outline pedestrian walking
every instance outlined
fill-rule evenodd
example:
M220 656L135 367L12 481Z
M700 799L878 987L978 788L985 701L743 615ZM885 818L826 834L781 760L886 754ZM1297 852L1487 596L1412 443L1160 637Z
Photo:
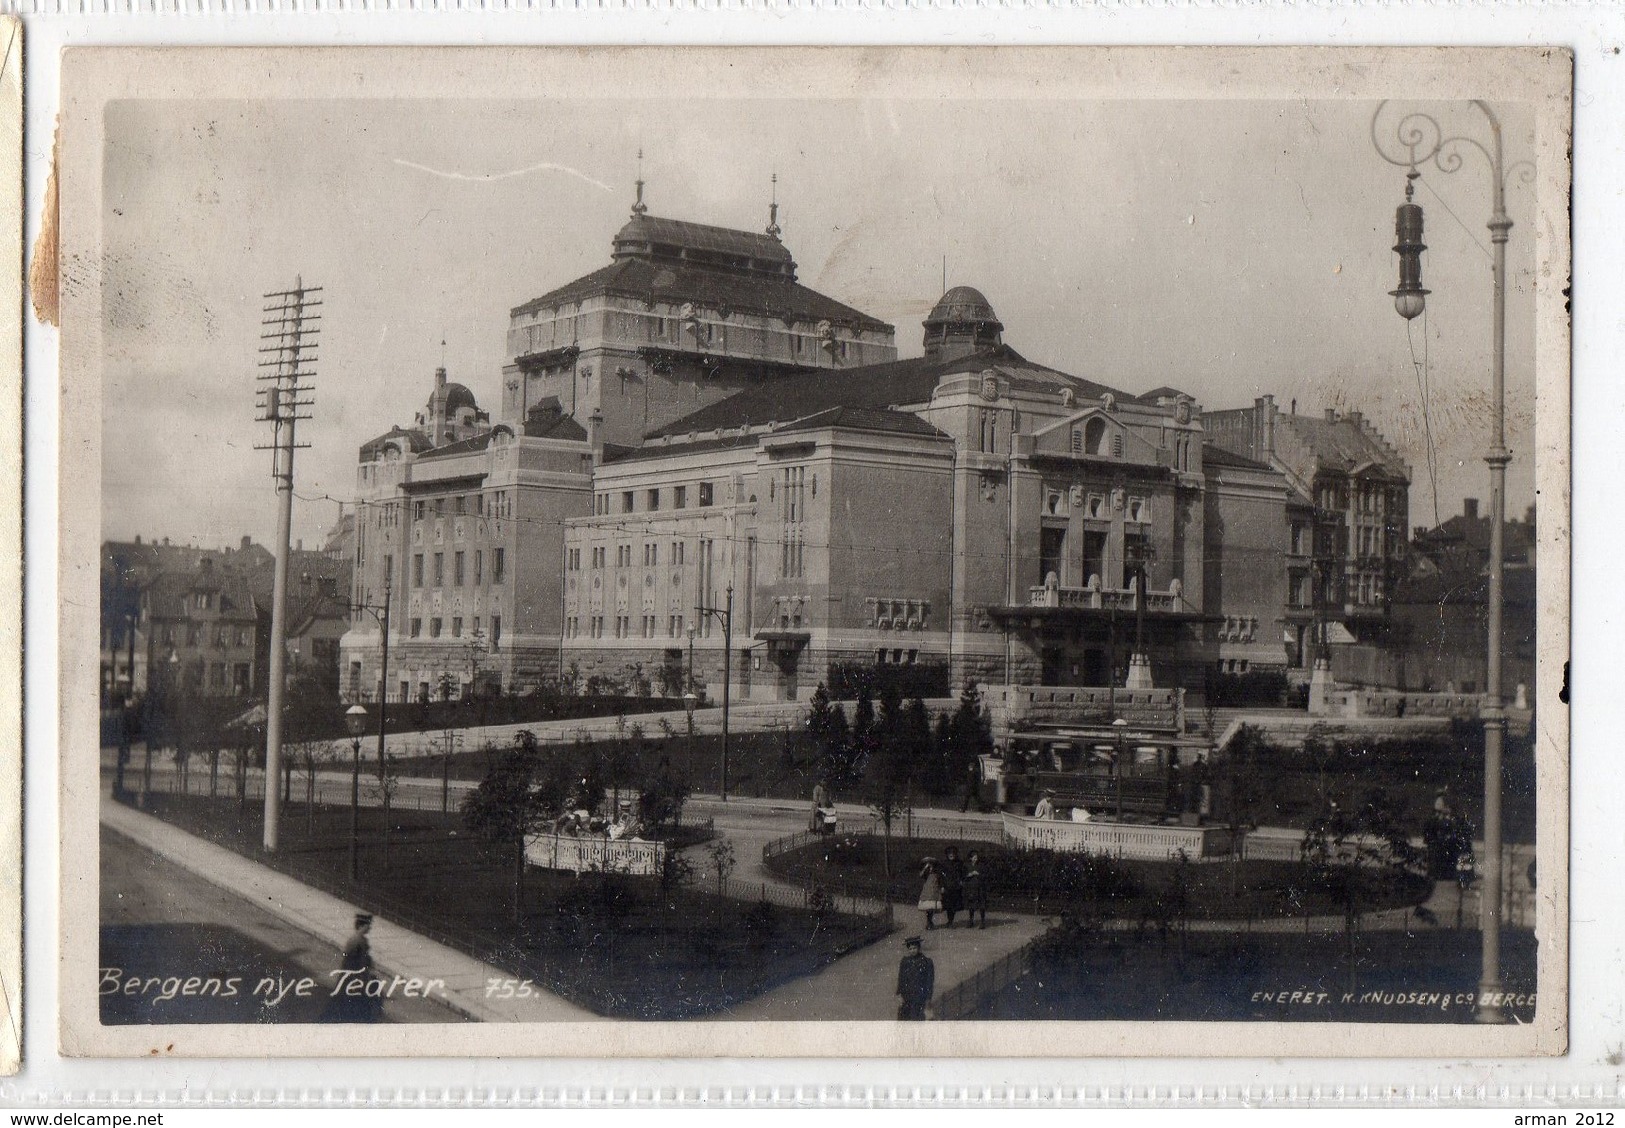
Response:
M967 917L967 927L977 927L976 922L979 913L981 930L987 928L986 920L987 892L985 880L980 868L979 854L973 851L969 856L963 883L963 899Z
M945 850L945 856L941 866L942 906L946 916L946 927L952 928L957 914L963 908L964 877L965 869L955 846L948 846Z
M368 985L374 980L369 935L374 918L370 913L356 913L354 920L354 931L346 943L341 956L340 970L349 974L339 976L337 991L330 999L323 1016L324 1021L339 1023L374 1023L382 1019L382 1000L377 994L368 994Z
M934 929L934 914L943 910L942 882L934 859L927 858L922 861L921 874L923 882L917 906L925 915L927 930Z
M906 955L900 960L896 992L900 999L898 1020L925 1020L927 1007L934 993L934 965L932 960L923 954L921 937L911 936L905 940Z

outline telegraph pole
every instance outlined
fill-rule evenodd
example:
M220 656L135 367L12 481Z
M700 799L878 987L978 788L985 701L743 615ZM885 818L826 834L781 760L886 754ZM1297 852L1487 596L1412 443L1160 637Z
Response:
M267 293L264 298L257 395L258 421L272 423L273 441L256 447L273 451L273 476L278 499L278 524L276 540L267 702L263 849L272 854L278 850L283 709L286 651L287 579L290 550L294 451L309 444L296 442L296 421L311 418L307 410L314 402L310 397L320 316L310 311L320 306L320 287L306 288L299 277L291 290Z

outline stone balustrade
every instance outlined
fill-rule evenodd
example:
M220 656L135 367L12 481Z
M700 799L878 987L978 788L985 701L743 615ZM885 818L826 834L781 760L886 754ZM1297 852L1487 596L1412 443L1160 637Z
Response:
M1229 857L1231 852L1231 830L1222 826L1196 826L1120 823L1098 820L1083 822L1042 819L1004 813L1002 820L1007 839L1018 848L1101 855L1137 860L1166 861L1175 859L1182 852L1192 861Z

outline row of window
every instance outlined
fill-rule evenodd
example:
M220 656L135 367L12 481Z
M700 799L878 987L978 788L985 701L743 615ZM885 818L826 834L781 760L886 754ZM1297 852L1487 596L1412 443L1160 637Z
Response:
M490 630L489 644L494 647L500 642L502 621L500 616L492 616L490 622ZM428 620L428 637L435 639L443 637L443 628L445 620L441 617L433 617ZM459 615L450 618L450 637L457 638L463 637L464 627L464 619ZM409 637L415 638L422 637L424 622L423 618L413 617L409 623ZM471 637L478 638L482 636L482 617L474 616L471 623Z
M221 648L231 646L244 647L252 644L252 630L243 626L232 627L224 625L216 626L212 632L206 626L198 624L188 624L184 633L185 645L192 647L212 645ZM160 629L160 642L165 645L176 645L179 633L174 625L166 624Z
M510 492L506 490L493 491L488 507L485 495L481 493L429 499L419 499L413 502L413 520L422 521L431 516L437 518L446 516L449 508L451 516L462 516L466 515L485 516L489 507L489 515L498 518L512 517L512 501Z
M662 509L666 491L659 488L650 488L644 491L644 512L656 512ZM684 509L689 507L689 494L687 485L669 487L671 509ZM624 514L637 513L637 490L620 491L618 512ZM697 507L710 507L714 505L714 482L700 482L697 489ZM594 514L598 516L610 515L613 493L606 492L595 495Z
M664 638L679 639L686 635L686 619L684 615L675 614L666 617L664 624L660 623L660 617L655 615L644 615L640 617L638 629L642 638L649 639L661 637L660 630L664 626ZM631 622L631 617L627 615L616 615L612 622L613 638L622 639L634 637ZM606 619L602 614L587 616L587 637L598 639L604 638ZM579 616L567 616L564 632L568 638L581 637L581 620Z
M662 562L659 542L645 542L643 546L642 563L645 567L659 566ZM615 546L617 567L631 567L633 562L633 547L629 542ZM669 548L669 564L680 566L686 562L686 542L673 541ZM590 549L589 561L592 569L603 569L607 562L607 546L597 546ZM566 571L575 572L581 570L582 552L581 548L569 548L567 552Z
M436 552L427 557L430 568L428 574L429 586L441 587L446 585L446 554ZM463 586L469 582L467 569L468 553L457 551L452 554L452 586ZM505 548L498 547L492 550L490 579L494 584L503 582L505 574ZM417 588L425 587L425 554L413 555L412 566L412 587ZM472 555L472 585L484 584L484 550L475 550ZM386 557L386 572L392 569L392 558Z

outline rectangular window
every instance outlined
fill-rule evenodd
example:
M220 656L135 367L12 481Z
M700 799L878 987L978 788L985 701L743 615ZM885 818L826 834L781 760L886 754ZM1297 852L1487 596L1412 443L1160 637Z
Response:
M441 637L442 629L442 619L439 617L431 617L430 622L430 638L437 638Z
M630 513L634 512L634 491L623 491L621 498L621 513Z
M675 486L673 489L673 507L678 509L687 508L687 486Z
M485 512L484 499L484 494L476 494L474 497L474 511L476 515L483 516Z
M250 633L248 629L244 627L238 627L236 633L236 645L240 647L250 645Z
M465 514L466 508L466 498L461 495L454 498L454 515L461 516Z
M453 568L454 578L454 585L459 586L463 585L465 581L465 553L461 551L454 552Z
M685 561L685 543L681 541L674 541L672 544L671 563L675 565L682 565Z
M494 648L499 642L501 637L501 627L502 621L500 615L493 615L491 619L491 644Z
M386 582L392 577L393 569L393 555L385 555L383 558L383 572Z
M409 636L415 638L420 637L422 632L422 619L415 617L410 620Z
M221 689L225 687L226 664L217 662L211 664L210 671L210 688Z
M657 488L647 490L647 509L651 512L660 510L660 490Z
M462 637L463 627L463 619L460 615L452 617L452 637L457 638Z
M476 586L483 582L483 550L476 550L474 554L473 573L473 582Z
M414 520L421 521L425 518L425 503L422 499L414 501Z
M412 579L414 587L422 587L424 579L424 559L422 554L414 554L412 570Z
M434 587L444 586L444 553L435 553L433 556L433 569L432 574Z
M702 482L699 485L698 505L701 507L709 507L713 505L714 494L712 482Z
M492 581L498 583L503 581L505 566L505 548L498 547L493 550L492 571Z

